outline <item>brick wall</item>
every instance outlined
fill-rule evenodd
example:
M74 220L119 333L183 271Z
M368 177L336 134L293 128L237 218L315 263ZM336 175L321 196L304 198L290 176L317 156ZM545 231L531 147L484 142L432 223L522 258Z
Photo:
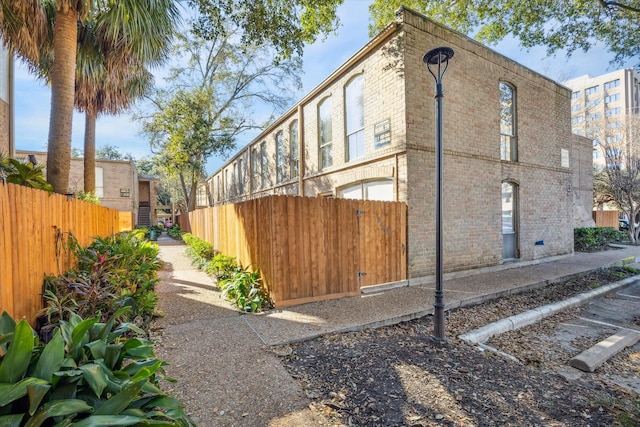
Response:
M233 202L268 194L337 195L342 187L368 180L388 179L393 180L395 199L409 203L409 276L415 278L435 274L435 128L434 81L422 62L424 52L439 46L451 46L456 52L444 79L444 145L445 153L444 192L445 271L449 272L503 263L502 242L502 182L509 182L517 187L518 258L523 261L573 253L573 224L585 219L576 209L586 209L590 199L591 183L585 158L587 147L572 137L570 125L570 94L569 90L464 36L449 30L405 8L396 28L391 28L368 44L215 174L209 182L216 203ZM344 114L344 87L356 75L364 75L365 137L365 156L347 162ZM275 135L282 130L287 138L289 126L295 120L299 120L302 139L301 179L292 179L279 184L275 182ZM502 161L500 155L499 82L507 82L515 89L518 162ZM330 96L332 104L333 166L319 168L318 125L318 105ZM249 192L251 151L262 143L266 144L269 161L269 186ZM246 194L231 199L225 192L225 174L241 158L243 163ZM380 148L375 147L375 127L388 120L392 142ZM562 164L562 150L569 152L569 166Z
M561 166L561 149L572 149L570 122L570 92L554 82L500 55L472 40L405 9L401 16L404 41L407 111L408 174L411 178L408 190L410 277L418 277L434 273L435 252L434 163L435 128L434 81L422 62L424 52L439 46L452 47L456 53L444 78L444 218L444 258L446 272L502 263L501 198L501 183L507 181L517 185L519 210L517 219L519 258L523 260L573 253L573 196L571 191L572 169ZM502 80L515 87L518 148L518 162L509 162L500 160L499 84ZM423 180L413 178L425 175Z

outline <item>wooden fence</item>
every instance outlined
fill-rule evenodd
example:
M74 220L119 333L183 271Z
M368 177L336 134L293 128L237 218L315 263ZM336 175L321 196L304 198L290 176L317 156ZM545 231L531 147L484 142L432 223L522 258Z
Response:
M44 191L0 182L0 214L2 218L0 222L0 313L5 310L16 319L25 318L34 325L34 315L42 306L42 290L43 280L46 275L63 272L72 266L73 259L63 250L62 242L71 232L84 247L90 244L92 237L111 235L119 231L121 212L57 194L50 195ZM128 212L121 214L126 217Z
M213 244L218 251L236 257L244 266L252 264L258 267L276 305L280 307L325 299L359 294L361 287L407 279L407 207L405 203L283 196L270 196L240 203L202 209L189 213L189 225L193 234Z
M592 212L592 217L595 222L597 227L612 227L617 230L619 226L619 220L618 222L619 215L619 211L603 211L597 210Z

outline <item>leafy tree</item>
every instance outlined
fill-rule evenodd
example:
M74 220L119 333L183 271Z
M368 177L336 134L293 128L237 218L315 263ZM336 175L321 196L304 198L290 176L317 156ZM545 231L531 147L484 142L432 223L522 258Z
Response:
M108 65L124 62L141 51L155 55L156 61L160 61L164 56L167 40L172 34L166 32L165 21L175 21L178 15L175 2L168 0L151 0L123 1L103 0L0 0L0 32L5 43L16 50L19 56L26 60L36 74L46 77L52 90L47 162L47 179L57 193L66 193L68 189L70 162L72 118L75 96L76 63L78 46L79 28L83 28L89 16L93 11L99 30L95 32L97 46L102 46ZM158 10L165 14L157 15L149 12ZM152 17L164 21L150 21Z
M344 0L304 0L274 1L216 0L189 0L188 4L198 10L199 15L193 22L193 29L198 36L207 39L214 39L227 33L229 23L235 28L243 29L242 43L265 44L273 46L280 57L285 58L302 54L304 44L313 43L319 36L328 34L335 30L339 23L336 12L338 7Z
M152 3L145 16L148 22L133 28L140 32L135 34L121 32L119 28L110 27L119 20L110 18L109 14L118 13L117 9L99 10L94 9L81 29L76 74L75 106L80 111L85 113L84 162L84 191L91 192L95 190L95 129L98 116L104 114L114 115L130 107L135 100L149 94L153 84L153 76L147 69L147 64L161 62L166 55L176 22L176 15L169 14L167 20L167 11L171 9L172 3L164 1ZM116 45L100 45L100 34L106 31L114 32ZM158 40L153 40L148 37L145 28L150 25L163 28L156 28L156 33L168 35ZM126 60L114 62L111 57L120 57Z
M124 154L119 151L119 147L109 145L105 145L95 151L95 158L99 159L110 160L120 160L131 159L132 155L129 153Z
M475 33L475 38L487 43L495 43L510 34L519 39L523 46L528 48L538 45L546 46L549 54L564 49L570 54L577 49L587 51L596 42L603 42L614 55L614 61L620 63L626 58L637 57L640 52L640 45L637 41L640 37L640 0L609 1L605 0L573 0L559 1L537 0L530 1L508 0L448 0L440 1L418 0L375 0L370 7L371 18L370 33L375 33L394 20L394 10L403 5L412 8L435 20L466 34Z
M242 42L242 32L228 28L225 32L206 40L195 32L179 37L175 54L185 56L185 66L174 69L169 77L167 88L156 92L153 98L153 110L149 116L143 117L145 133L149 136L151 147L166 177L179 183L185 203L189 210L195 210L197 183L205 178L205 164L212 155L223 156L234 147L237 135L246 130L263 128L253 118L252 107L256 102L272 107L272 118L276 112L282 111L291 103L285 88L301 86L296 73L300 70L299 58L284 59L275 64L273 60L273 51L266 46Z
M605 166L601 168L596 168L594 175L594 201L596 205L611 204L626 214L630 224L629 231L631 242L639 242L640 227L636 228L634 226L640 213L640 120L633 116L625 116L623 120L605 120L599 123L590 123L589 131L590 135L595 138L595 143L601 151L605 160Z

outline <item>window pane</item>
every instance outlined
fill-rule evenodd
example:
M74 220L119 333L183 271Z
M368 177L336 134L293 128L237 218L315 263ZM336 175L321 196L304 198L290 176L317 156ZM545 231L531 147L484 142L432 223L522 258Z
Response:
M265 189L268 185L268 159L267 155L266 144L262 143L260 147L261 165L261 169L260 173L261 177L261 187Z
M294 121L291 125L290 130L290 157L291 155L290 164L290 174L291 178L299 176L299 149L298 126L298 122Z
M366 200L393 201L394 201L393 181L389 180L380 181L368 182L364 183L365 195Z
M364 126L364 107L363 76L359 75L353 79L345 89L345 99L347 135L351 134L363 128Z
M514 232L513 215L514 202L513 197L513 185L506 183L502 183L502 233L510 233Z
M339 197L347 199L356 199L360 200L363 199L362 188L362 186L359 182L358 184L342 189L339 194Z
M282 130L276 134L276 170L277 182L279 183L283 181L285 176L284 172L285 166L284 140L284 139Z
M322 167L331 166L333 162L331 146L326 146L321 148L321 163Z
M365 147L364 134L364 130L359 131L348 136L349 155L348 160L356 159L364 156Z
M500 95L500 128L501 138L500 142L501 156L502 160L517 161L516 133L515 124L515 95L514 90L510 85L501 82L499 85Z
M320 166L322 168L327 167L332 165L332 149L331 145L332 141L332 132L331 99L327 98L319 105L318 110L319 134L319 144L321 153Z
M363 76L359 75L352 80L345 89L346 129L348 149L348 156L347 161L355 159L364 156L364 107Z

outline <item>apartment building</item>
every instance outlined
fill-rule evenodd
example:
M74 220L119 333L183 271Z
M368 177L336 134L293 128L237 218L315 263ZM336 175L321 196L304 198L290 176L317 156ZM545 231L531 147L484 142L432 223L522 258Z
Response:
M573 254L573 227L591 224L592 189L591 140L571 133L571 90L460 34L441 25L410 9L400 8L396 21L383 30L208 179L199 201L215 205L275 194L399 201L408 203L408 253L409 277L416 280L435 273L435 122L434 81L421 59L425 52L443 45L456 50L444 79L444 269L449 272Z
M596 168L601 169L605 167L608 159L610 164L618 163L621 148L627 145L632 136L628 134L630 128L640 128L635 122L640 116L640 73L634 69L621 69L602 75L593 77L589 75L584 75L564 82L572 91L571 116L573 134L585 136L593 140L593 161Z
M122 160L116 160L96 159L95 166L95 194L102 206L122 211L132 212L134 216L134 224L142 226L154 225L158 222L156 186L159 182L159 178L151 175L139 175L135 163L132 159ZM69 193L77 193L83 190L84 176L84 159L75 157L71 159L69 179ZM18 150L16 156L23 159L33 158L38 163L42 163L46 165L47 153L43 152Z
M12 54L2 43L0 39L0 153L11 157L14 153L15 148L14 135L14 115L13 111L14 85L14 59Z

